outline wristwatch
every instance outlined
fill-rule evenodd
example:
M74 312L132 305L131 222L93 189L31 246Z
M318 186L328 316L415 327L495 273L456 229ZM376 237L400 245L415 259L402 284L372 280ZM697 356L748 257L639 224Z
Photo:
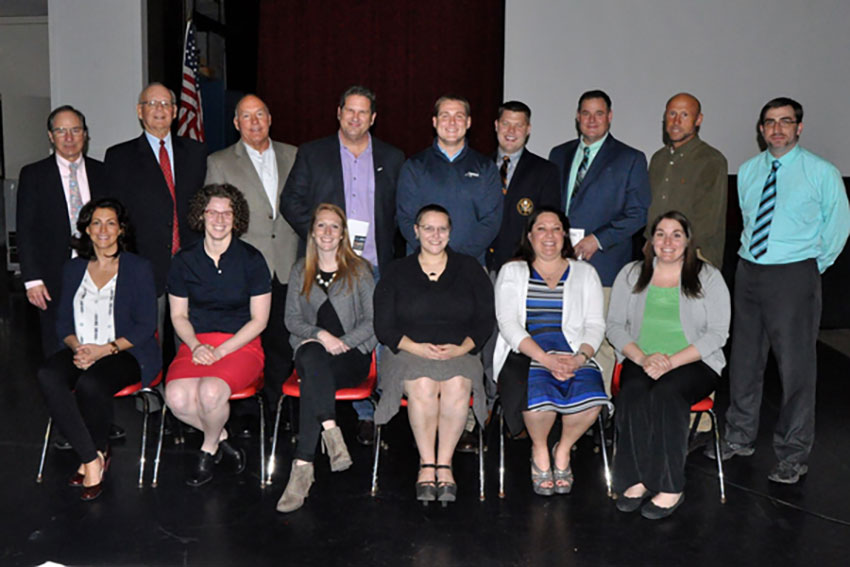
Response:
M121 349L120 349L118 345L115 341L111 341L109 344L112 346L112 350L110 352L111 356L119 353Z

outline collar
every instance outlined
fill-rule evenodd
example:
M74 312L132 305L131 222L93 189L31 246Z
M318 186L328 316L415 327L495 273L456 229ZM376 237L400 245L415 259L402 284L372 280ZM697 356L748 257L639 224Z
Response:
M250 157L259 159L263 159L266 155L270 155L274 156L273 145L269 139L269 146L262 152L255 149L248 144L243 141L245 140L240 140L240 142L243 146L249 156Z
M446 151L439 145L439 141L436 136L434 139L433 145L439 153L441 155L449 162L452 163L459 160L467 152L468 146L466 139L464 139L464 144L461 150L454 155L453 157L449 157Z
M497 154L497 165L501 165L503 160L504 156L508 156L510 158L510 162L513 166L518 162L524 150L524 146L515 152L511 154L506 153L500 148L498 149Z
M58 153L54 153L58 166L65 169L70 169L70 164L75 163L79 165L83 165L83 160L84 156L81 154L77 159L72 162L62 157Z
M604 143L610 135L610 129L603 137L596 141L588 145L584 141L582 136L579 137L580 142L579 144L578 151L583 152L585 147L589 148L592 152L596 152Z
M678 148L674 148L672 144L668 145L667 147L671 155L679 154L680 156L684 156L689 154L693 152L700 144L701 140L697 134L693 138Z
M764 152L766 164L768 168L771 168L774 160L778 160L783 167L794 161L801 152L799 141L791 150L781 157L777 158L767 150Z
M171 147L171 131L165 137L161 139L155 136L146 130L145 129L144 134L149 143L153 146L160 147L160 140L165 141L165 145L168 147Z

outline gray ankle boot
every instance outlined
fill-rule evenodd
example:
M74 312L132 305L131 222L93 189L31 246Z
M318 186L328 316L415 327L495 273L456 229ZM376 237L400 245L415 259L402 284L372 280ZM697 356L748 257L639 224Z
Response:
M348 469L353 463L352 459L349 453L340 428L337 426L321 432L323 446L329 456L331 472L339 472Z
M314 468L313 463L307 463L302 465L298 465L293 461L289 480L283 494L279 500L276 507L277 511L285 513L291 512L300 508L308 495L310 488L314 481Z

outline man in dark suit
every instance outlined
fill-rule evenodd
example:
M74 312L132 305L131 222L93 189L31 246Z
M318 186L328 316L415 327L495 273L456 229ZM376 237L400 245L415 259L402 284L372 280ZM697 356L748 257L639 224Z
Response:
M110 180L110 192L127 207L138 253L152 263L159 309L158 328L162 337L165 308L165 292L166 280L172 257L180 247L198 239L200 235L190 229L186 220L190 198L203 184L206 171L206 150L203 144L190 139L171 136L171 125L177 114L177 101L174 93L159 83L151 83L140 94L137 106L137 114L144 130L139 137L110 147L106 152L105 161Z
M233 123L241 137L240 142L208 156L205 184L228 183L238 188L244 195L249 206L250 220L248 231L240 237L255 247L263 254L272 276L272 305L268 324L262 336L265 353L265 388L272 401L281 394L282 384L292 371L292 352L289 342L289 334L284 324L284 311L290 270L295 260L299 237L278 209L283 187L295 160L297 147L270 140L269 133L272 117L266 104L255 95L246 95L237 104Z
M79 211L86 202L106 195L108 182L105 168L101 162L84 156L88 133L84 115L72 106L66 105L53 110L47 120L48 137L55 153L40 161L25 166L20 172L17 202L17 236L21 270L29 302L39 308L43 350L46 357L63 347L61 338L57 337L55 327L57 305L59 301L63 265L72 255L71 245L72 235L77 234L76 223Z
M651 198L645 154L615 139L609 132L612 116L610 97L602 90L593 90L581 94L575 119L581 137L552 148L548 159L558 167L560 174L561 204L567 214L572 228L579 232L574 236L576 257L590 262L598 272L604 288L606 316L611 287L619 270L632 259L632 236L644 227ZM613 350L606 339L596 357L602 365L606 390L610 391L610 382L615 362Z
M501 266L515 255L529 216L540 206L560 207L560 190L558 169L550 162L531 152L525 147L531 131L530 115L532 110L521 101L508 101L499 106L495 129L499 145L495 159L502 182L502 193L504 197L504 211L500 230L488 253L487 264L490 272L497 272Z
M370 135L369 130L376 118L376 100L373 92L362 86L351 86L342 94L336 114L341 128L334 135L306 143L300 147L281 197L280 210L304 242L308 238L313 210L319 204L324 202L339 205L346 213L352 234L359 237L354 248L372 264L377 276L395 256L394 244L396 229L396 186L400 169L405 159L402 152ZM360 420L357 437L362 444L371 444L373 435L372 405L367 401L354 403Z

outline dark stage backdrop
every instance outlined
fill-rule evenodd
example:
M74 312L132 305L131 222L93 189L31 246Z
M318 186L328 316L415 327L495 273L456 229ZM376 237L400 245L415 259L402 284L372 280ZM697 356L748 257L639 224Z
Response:
M434 137L431 121L434 100L448 91L466 96L472 104L472 128L469 133L471 146L483 152L496 150L493 122L503 91L504 0L423 0L283 1L263 0L260 7L257 92L268 104L273 117L272 138L296 145L337 131L336 110L340 93L351 84L363 84L377 93L377 118L372 133L410 155L428 146Z

